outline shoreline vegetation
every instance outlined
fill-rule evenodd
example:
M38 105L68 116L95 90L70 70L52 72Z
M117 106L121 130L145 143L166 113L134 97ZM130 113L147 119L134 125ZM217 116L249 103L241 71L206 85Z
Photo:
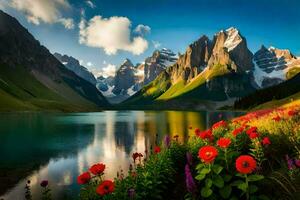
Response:
M187 127L192 134L186 142L176 134L173 138L165 136L162 142L157 144L144 152L135 152L132 156L132 162L128 172L118 171L115 180L105 180L105 163L99 163L92 166L82 174L78 175L78 183L82 186L79 199L106 199L184 199L188 200L209 199L248 199L252 200L259 199L263 200L272 199L299 199L300 193L300 104L294 102L274 109L266 109L254 111L228 121L219 121L207 130L201 130L196 127ZM42 182L43 194L44 199L51 199L51 193L48 182ZM31 198L30 189L30 183L26 195Z

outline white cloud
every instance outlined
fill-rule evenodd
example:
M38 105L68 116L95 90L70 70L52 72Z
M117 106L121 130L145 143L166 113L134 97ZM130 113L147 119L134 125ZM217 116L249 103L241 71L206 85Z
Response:
M94 67L90 68L90 70L94 75L96 77L102 76L106 78L110 76L115 76L116 71L117 69L116 70L116 65L110 64L108 64L104 67L99 69L99 68Z
M146 35L144 34L150 33L151 29L149 26L141 24L139 24L135 29L134 31L139 34L142 35Z
M103 59L103 64L106 65L108 63L104 60Z
M102 68L102 75L105 77L111 76L115 76L116 70L116 65L110 64L109 63L106 67Z
M59 23L65 26L65 28L70 29L74 28L74 23L73 19L69 18L64 18L62 14L64 10L70 9L71 7L67 0L8 0L8 5L13 8L24 13L25 14L28 21L34 24L38 25L42 22L50 24L57 23Z
M155 49L158 49L161 45L161 43L157 41L152 41L152 43Z
M97 7L96 6L91 0L87 0L86 3L89 7L93 9Z
M148 42L143 37L139 36L132 38L131 33L131 23L129 19L125 17L120 17L116 16L108 18L103 18L100 16L95 16L87 22L84 18L79 24L80 33L79 34L79 42L88 46L93 47L103 48L106 54L111 55L116 54L118 50L122 50L130 52L134 54L134 55L138 55L144 52L148 47Z

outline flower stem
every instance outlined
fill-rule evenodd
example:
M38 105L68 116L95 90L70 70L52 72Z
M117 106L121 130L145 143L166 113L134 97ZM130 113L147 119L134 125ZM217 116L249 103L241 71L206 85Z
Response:
M245 178L246 188L246 199L249 200L249 186L247 174L245 174Z

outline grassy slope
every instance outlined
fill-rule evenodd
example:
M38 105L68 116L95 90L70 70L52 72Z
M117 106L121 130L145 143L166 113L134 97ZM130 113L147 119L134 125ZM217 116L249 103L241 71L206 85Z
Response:
M253 110L265 109L270 108L274 108L282 106L285 107L287 106L300 105L300 92L299 92L295 94L285 98L278 100L273 100L259 105L254 108Z
M78 111L92 109L96 109L96 106L81 104L80 105L72 103L59 95L42 84L23 68L19 67L10 68L2 65L1 67L0 80L0 111L25 110L49 110L72 111Z
M190 92L204 84L206 81L218 76L224 75L224 74L228 73L228 71L225 66L221 65L217 65L210 69L205 70L192 80L192 81L185 85L183 81L182 80L173 85L163 94L158 98L156 99L159 100L168 100L174 98L179 97Z

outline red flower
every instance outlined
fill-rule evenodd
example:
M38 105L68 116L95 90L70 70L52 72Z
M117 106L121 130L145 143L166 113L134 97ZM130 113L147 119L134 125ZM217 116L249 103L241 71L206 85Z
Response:
M226 148L231 144L231 140L228 138L221 138L217 141L217 145L222 148Z
M216 129L222 127L227 127L227 122L223 120L220 121L216 123L212 126L212 129Z
M247 174L251 173L255 170L256 166L256 162L254 158L248 155L243 155L239 156L236 160L236 167L237 171L243 174Z
M211 139L212 137L212 133L211 129L209 129L198 133L197 136L203 139Z
M204 162L206 163L210 163L214 161L218 154L218 152L216 148L212 146L205 146L201 148L200 148L198 153L198 157Z
M161 152L161 148L159 146L155 146L154 151L156 154Z
M140 153L136 152L132 154L132 157L134 161L134 164L136 160L139 156L139 154Z
M97 188L96 191L99 195L104 196L104 195L112 193L114 190L114 182L113 182L109 180L107 180L103 181Z
M91 178L91 176L89 172L85 172L83 173L77 177L77 180L78 184L84 184L88 183Z
M295 159L294 164L295 162L295 164L299 169L300 165L300 160L299 159Z
M289 110L288 113L289 116L293 116L297 114L297 112L293 110Z
M253 127L249 128L246 132L248 134L249 135L253 132L257 132L257 127Z
M233 130L232 134L235 136L237 136L237 135L242 133L244 131L244 127L239 127L241 128L235 128L237 129Z
M270 139L268 137L264 137L262 141L262 144L265 145L270 145L271 143Z
M90 167L89 171L93 174L95 175L99 175L103 173L105 169L105 165L101 163L97 163L99 164L94 164L94 165Z
M251 132L249 135L250 140L251 139L254 139L258 137L258 133L256 132Z
M195 132L196 135L199 135L200 131L201 132L199 128L196 128L194 132Z
M273 117L272 119L277 122L281 120L281 117L279 116L275 116L277 117Z

